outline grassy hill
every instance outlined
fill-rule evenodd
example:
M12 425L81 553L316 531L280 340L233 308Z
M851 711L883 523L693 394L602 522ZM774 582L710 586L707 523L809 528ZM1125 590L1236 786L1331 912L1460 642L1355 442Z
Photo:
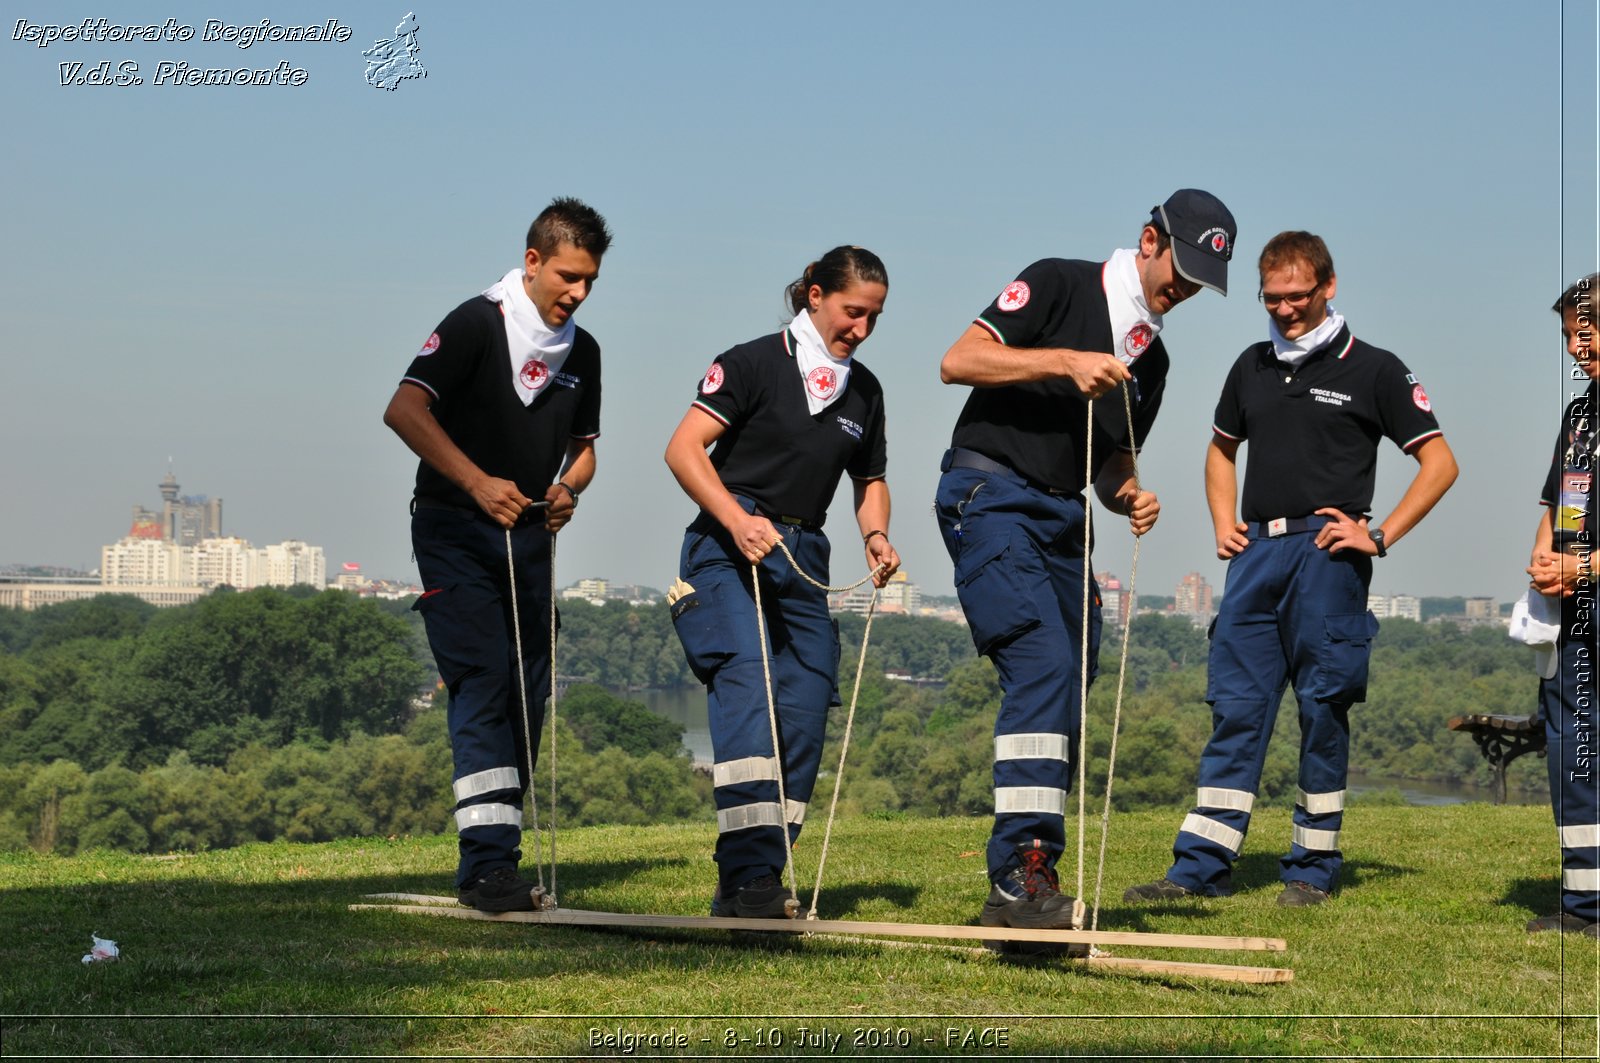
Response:
M1058 961L1008 962L969 947L760 937L705 931L646 932L493 924L346 909L368 892L448 893L454 837L379 839L318 845L273 844L189 855L0 856L0 1055L433 1058L788 1057L840 1055L1151 1058L1595 1058L1600 941L1523 933L1523 922L1556 906L1557 849L1548 809L1470 805L1428 809L1356 804L1346 816L1347 871L1343 893L1321 909L1277 909L1276 855L1290 833L1287 810L1260 811L1239 870L1239 895L1163 909L1123 906L1121 889L1161 874L1181 810L1121 815L1114 820L1099 928L1285 937L1286 954L1114 948L1116 955L1294 967L1293 983L1261 986L1083 971ZM818 913L828 918L971 924L984 894L982 855L988 819L862 819L837 825ZM558 892L563 908L704 915L713 879L711 824L691 827L593 828L559 834ZM117 963L80 964L93 932L116 940L124 953ZM802 897L808 904L822 817L801 845Z

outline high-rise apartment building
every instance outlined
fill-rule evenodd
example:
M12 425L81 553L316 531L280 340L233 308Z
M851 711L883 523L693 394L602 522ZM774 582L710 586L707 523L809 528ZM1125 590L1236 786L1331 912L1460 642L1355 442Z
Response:
M1213 591L1207 580L1199 572L1191 572L1185 576L1175 590L1174 613L1199 621L1208 621L1213 614Z

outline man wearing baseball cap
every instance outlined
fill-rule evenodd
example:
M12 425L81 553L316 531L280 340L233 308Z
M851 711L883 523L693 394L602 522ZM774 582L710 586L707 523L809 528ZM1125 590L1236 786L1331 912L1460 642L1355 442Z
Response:
M1161 901L1230 894L1232 865L1243 845L1280 699L1291 682L1298 702L1302 741L1291 850L1281 860L1279 905L1300 907L1324 903L1335 889L1342 864L1340 843L1348 758L1350 705L1365 700L1370 650L1378 625L1366 605L1373 568L1424 517L1453 483L1458 469L1421 383L1394 354L1359 341L1331 303L1338 283L1325 241L1309 232L1287 231L1268 240L1259 257L1260 298L1269 315L1268 339L1245 349L1224 381L1204 468L1218 557L1229 561L1225 594L1211 634L1206 697L1213 709L1214 729L1200 759L1196 803L1176 834L1173 864L1162 879L1126 890L1125 901ZM1419 465L1399 504L1381 521L1371 519L1378 445L1386 435ZM1237 489L1237 451L1250 441L1242 500Z
M1160 334L1166 312L1207 286L1223 295L1237 228L1229 209L1208 192L1183 188L1153 210L1133 249L1116 250L1106 262L1045 258L1009 282L942 358L941 379L972 388L955 427L936 496L936 516L955 569L955 585L978 652L994 661L1004 695L995 726L995 820L986 856L990 891L979 918L983 926L1058 930L1081 925L1082 905L1060 893L1055 865L1065 847L1064 813L1077 756L1082 668L1096 661L1101 623L1098 591L1085 594L1090 567L1086 492L1091 482L1103 505L1128 518L1134 534L1142 535L1156 523L1160 502L1134 478L1133 448L1145 438L1159 409L1170 360ZM1088 656L1080 656L1087 625Z

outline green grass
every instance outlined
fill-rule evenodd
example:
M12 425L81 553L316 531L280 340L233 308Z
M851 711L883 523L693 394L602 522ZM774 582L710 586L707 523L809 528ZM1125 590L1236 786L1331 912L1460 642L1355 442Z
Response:
M705 931L651 932L498 924L346 910L368 892L449 893L454 859L453 837L258 846L187 856L0 857L0 1056L609 1058L625 1054L593 1033L688 1038L687 1046L634 1044L633 1057L851 1055L1152 1058L1594 1058L1600 941L1523 933L1523 922L1556 906L1557 844L1548 809L1521 807L1396 808L1356 805L1347 815L1345 889L1321 909L1277 909L1276 852L1290 831L1287 810L1260 810L1238 870L1239 895L1159 909L1123 906L1121 889L1161 874L1180 810L1126 814L1114 820L1100 928L1281 937L1287 954L1115 948L1116 955L1294 967L1293 983L1261 986L1083 971L1057 962L1008 963L973 949L762 937ZM981 901L987 820L864 819L837 825L819 912L825 918L971 924ZM703 915L713 880L711 824L690 827L596 828L561 832L558 891L565 908ZM121 961L81 965L93 930L120 943ZM814 823L799 854L803 875L812 873L822 824Z

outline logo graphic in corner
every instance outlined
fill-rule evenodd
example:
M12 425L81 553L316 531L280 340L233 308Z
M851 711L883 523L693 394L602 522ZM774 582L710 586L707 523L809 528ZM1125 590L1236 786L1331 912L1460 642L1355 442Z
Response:
M415 56L421 50L417 41L418 25L414 13L409 12L395 28L395 36L391 39L375 41L374 46L362 52L367 61L365 79L368 84L378 88L394 91L402 80L425 77L427 73Z
M1140 357L1149 347L1154 337L1154 330L1146 323L1138 323L1126 334L1123 344L1124 356L1121 360L1130 365Z
M1412 400L1415 406L1424 412L1431 412L1432 408L1431 403L1422 385L1418 383L1413 387L1412 394Z
M828 399L834 396L837 389L837 377L835 372L830 366L819 366L811 371L806 378L807 387L810 393L820 399Z
M418 357L431 355L439 349L441 342L439 335L436 332L431 334L418 353Z
M723 367L720 362L713 362L706 372L701 387L702 394L708 395L717 392L723 384L725 379Z
M519 372L519 377L525 387L534 391L541 389L547 382L549 378L549 369L546 363L536 358L530 358L522 366Z
M1224 257L1231 257L1228 237L1225 229L1214 227L1201 235L1198 243L1204 245L1208 244L1213 252Z
M1026 306L1031 296L1031 291L1029 286L1025 281L1017 280L1006 286L996 301L999 310L1009 312L1019 310Z

